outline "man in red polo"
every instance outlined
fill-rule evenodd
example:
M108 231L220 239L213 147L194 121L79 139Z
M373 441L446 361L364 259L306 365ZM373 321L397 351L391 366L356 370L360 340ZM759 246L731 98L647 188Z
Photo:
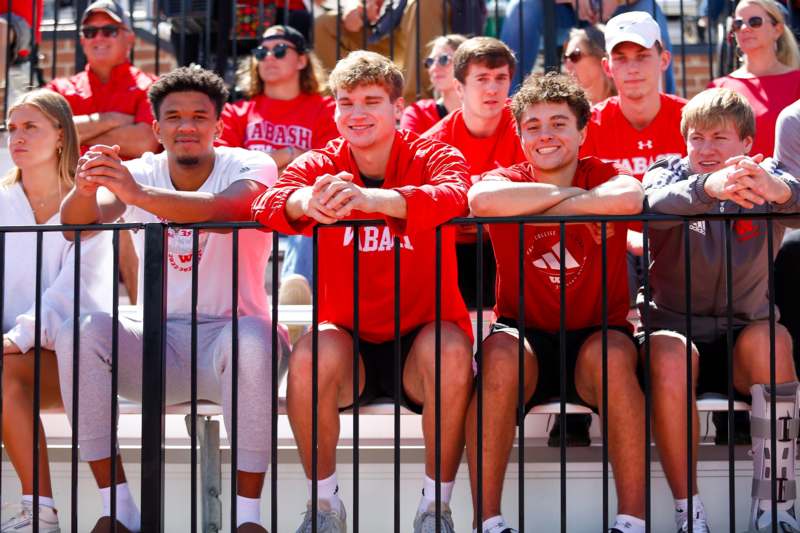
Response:
M129 14L114 0L98 0L87 7L81 19L81 45L88 62L85 70L71 77L55 79L48 84L48 88L64 96L71 106L80 138L82 153L91 145L120 145L120 157L127 159L139 157L145 152L158 150L159 144L152 131L153 115L146 95L155 78L131 65L128 58L135 39Z

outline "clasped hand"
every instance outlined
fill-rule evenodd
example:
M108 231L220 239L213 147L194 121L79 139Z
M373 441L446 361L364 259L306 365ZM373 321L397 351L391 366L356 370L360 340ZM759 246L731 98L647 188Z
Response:
M353 183L353 174L346 172L340 172L334 175L326 174L318 177L314 185L305 191L306 196L303 203L303 212L308 216L324 224L334 223L350 215L353 210L368 212L374 212L371 197L366 190Z
M98 187L103 186L113 193L119 200L127 204L134 204L136 199L141 192L141 188L124 165L119 155L120 146L94 145L78 160L75 183L78 194L85 196L94 196Z
M772 175L759 165L763 159L762 154L751 157L745 156L739 156L729 159L725 162L726 166L710 175L705 182L705 190L708 195L722 201L729 200L746 209L750 209L757 205L762 205L767 202L772 203L784 203L791 197L791 191L784 181Z

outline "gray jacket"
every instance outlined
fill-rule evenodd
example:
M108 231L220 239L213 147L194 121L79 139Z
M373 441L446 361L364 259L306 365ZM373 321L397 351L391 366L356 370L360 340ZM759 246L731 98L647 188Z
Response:
M776 161L768 159L761 164L767 171L785 181L792 191L790 200L783 204L767 204L747 210L730 201L722 202L707 196L704 187L708 174L691 174L688 159L674 157L656 162L643 177L645 192L645 212L680 215L695 215L725 213L795 213L800 211L800 182L780 169ZM701 341L709 341L725 333L727 326L726 245L724 221L695 221L690 223L691 294L692 338ZM667 329L686 334L686 321L684 227L683 222L659 222L649 224L651 299L648 318L650 330ZM740 327L769 317L768 288L768 261L767 222L763 219L739 219L732 223L731 248L733 283L733 327ZM773 220L773 251L777 254L786 226L800 227L800 218ZM644 295L641 289L638 300L640 313L644 305Z

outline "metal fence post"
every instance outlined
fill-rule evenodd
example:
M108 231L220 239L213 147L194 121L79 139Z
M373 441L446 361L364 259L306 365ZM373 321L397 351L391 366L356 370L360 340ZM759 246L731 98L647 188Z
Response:
M143 324L142 417L141 481L142 531L157 533L163 532L164 500L164 419L166 322L166 264L164 259L166 251L166 226L156 223L145 225L145 235Z

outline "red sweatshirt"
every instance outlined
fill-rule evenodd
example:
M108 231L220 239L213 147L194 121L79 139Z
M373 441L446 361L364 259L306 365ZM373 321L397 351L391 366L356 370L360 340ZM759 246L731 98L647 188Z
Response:
M400 236L400 299L401 335L435 320L435 227L451 218L466 215L469 178L466 163L458 151L440 142L421 138L412 132L397 131L381 187L398 191L407 201L407 218L402 220L375 213L353 212L347 219L384 219L386 226L345 227L320 228L318 255L319 320L353 330L353 250L354 232L359 236L359 329L362 340L375 343L386 342L394 339L394 288L395 282L393 236ZM253 205L253 218L272 229L291 234L311 234L316 221L305 216L295 221L288 220L285 209L288 198L301 187L313 185L319 176L345 171L353 174L356 185L365 186L346 140L340 138L330 142L323 150L314 150L299 157L284 171L276 185L257 199ZM454 230L452 226L442 228L442 300L442 319L456 323L472 339L472 327L466 307L458 290Z

